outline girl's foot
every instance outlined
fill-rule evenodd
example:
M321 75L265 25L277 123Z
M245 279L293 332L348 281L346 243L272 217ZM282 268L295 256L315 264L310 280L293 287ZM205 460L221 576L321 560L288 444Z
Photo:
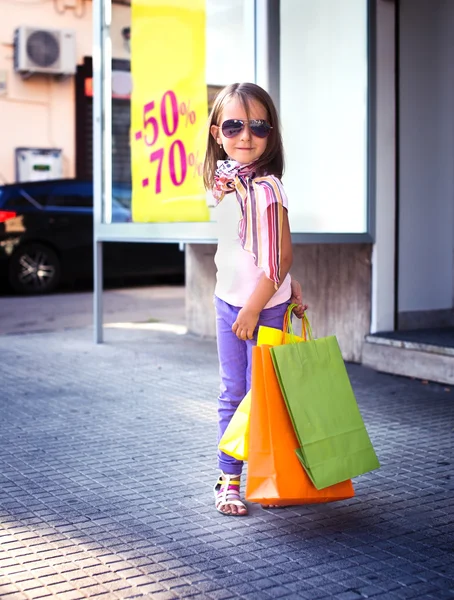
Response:
M215 502L216 509L221 513L228 516L245 516L248 514L248 510L245 504L241 501L239 492L240 486L240 476L221 473L217 483L214 488Z

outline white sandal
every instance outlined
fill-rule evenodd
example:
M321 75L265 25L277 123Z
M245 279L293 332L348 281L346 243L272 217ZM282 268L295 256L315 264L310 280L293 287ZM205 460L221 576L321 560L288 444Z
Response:
M215 504L216 510L222 514L228 516L245 516L248 514L247 507L241 500L239 491L240 483L240 476L222 473L218 480L218 481L214 488ZM233 505L240 509L244 509L244 512L226 512L221 509L228 505Z

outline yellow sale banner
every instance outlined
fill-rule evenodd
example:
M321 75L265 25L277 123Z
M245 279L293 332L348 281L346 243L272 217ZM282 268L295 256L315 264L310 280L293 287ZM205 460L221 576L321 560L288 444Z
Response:
M208 111L205 75L205 0L132 0L131 66L133 85L131 109L132 213L135 222L207 221L209 216L202 180L202 166L206 143L205 132Z

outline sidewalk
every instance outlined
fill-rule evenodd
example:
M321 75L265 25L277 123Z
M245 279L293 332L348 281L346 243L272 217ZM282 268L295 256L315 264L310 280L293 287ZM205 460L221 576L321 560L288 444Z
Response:
M285 598L355 600L372 597L381 600L420 598L439 600L454 598L454 503L453 458L454 392L438 385L381 374L356 365L348 366L360 409L383 467L355 480L356 497L346 502L265 511L253 504L248 518L227 518L214 511L212 487L215 481L217 362L215 342L165 331L118 329L105 329L106 344L94 346L90 328L0 337L0 526L0 596L1 600L104 598L194 598L220 600Z

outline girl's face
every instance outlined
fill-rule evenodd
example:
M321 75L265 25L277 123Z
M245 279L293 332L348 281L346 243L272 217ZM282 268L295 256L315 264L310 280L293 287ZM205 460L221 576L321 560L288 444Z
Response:
M266 149L268 138L261 138L253 135L247 123L248 119L255 120L268 120L268 116L266 108L259 102L253 99L249 100L249 117L242 103L238 98L234 97L227 102L224 108L217 124L211 126L210 130L217 143L222 145L228 157L242 164L247 164L259 159ZM241 132L233 137L224 137L221 127L223 122L231 119L243 120L247 122Z

